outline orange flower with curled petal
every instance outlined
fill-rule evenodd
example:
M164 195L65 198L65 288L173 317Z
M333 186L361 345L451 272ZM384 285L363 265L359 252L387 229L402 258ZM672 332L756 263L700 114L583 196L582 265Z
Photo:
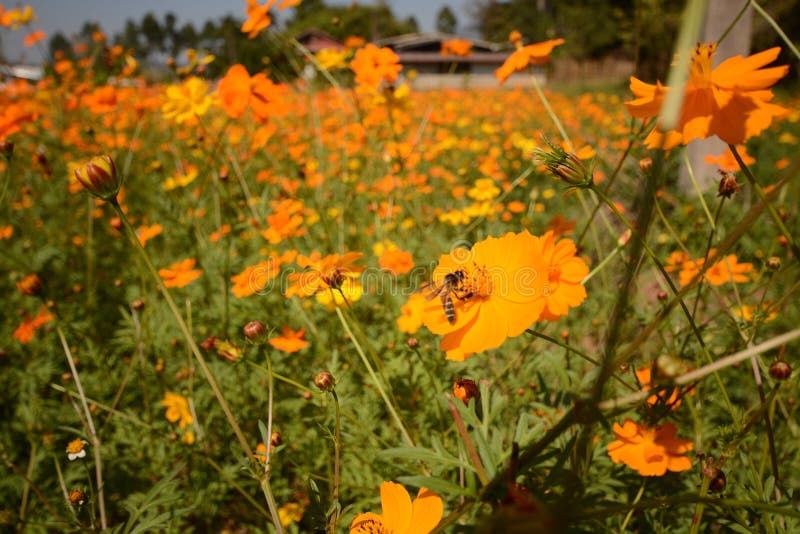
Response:
M446 359L462 361L472 354L498 347L509 337L517 337L540 317L546 306L544 287L548 280L549 267L541 253L539 238L524 231L516 234L510 232L500 238L490 237L476 244L469 250L457 247L450 254L442 255L433 273L427 291L428 301L423 313L423 322L432 333L443 336L439 347L447 352ZM452 304L452 315L446 310ZM446 292L448 297L441 298Z
M698 44L693 53L682 109L675 129L663 133L657 128L650 133L645 142L648 147L669 149L681 143L686 144L693 140L716 136L731 145L738 145L769 127L773 119L785 116L790 112L781 106L769 103L774 94L768 89L787 74L788 66L761 68L776 60L781 50L778 46L745 58L740 55L728 59L712 69L713 57L716 51L716 43ZM642 119L658 116L669 88L660 84L650 85L631 76L630 88L636 98L625 103L630 115Z
M331 289L338 289L346 278L352 279L358 276L366 267L353 264L364 256L360 252L349 252L342 255L332 254L322 257L319 252L313 252L310 256L298 255L297 264L305 270L299 273L294 273L288 277L292 284L287 290L285 294L288 298L296 295L302 298L313 296L319 292Z
M248 39L253 39L263 30L271 25L272 20L269 14L269 10L276 4L277 0L268 0L263 6L258 4L258 0L247 0L247 5L245 12L247 16L247 20L242 24L241 31L248 34ZM300 4L300 0L282 0L278 5L278 10L283 10Z
M305 329L300 329L296 331L287 326L282 326L282 336L273 337L268 340L269 344L273 347L284 352L291 353L297 352L307 347L310 343L305 338Z
M21 130L20 124L33 120L34 114L27 111L18 104L12 103L4 106L0 114L0 141L5 140L6 137Z
M546 306L542 313L542 318L549 321L555 320L562 316L567 315L569 308L575 307L582 303L587 294L582 281L590 271L584 260L576 256L577 249L573 241L569 239L556 240L554 232L549 231L539 238L539 248L533 253L541 255L548 267L546 274L547 282L543 288Z
M232 291L237 298L242 298L264 290L268 283L278 275L280 268L280 259L272 255L270 258L255 265L246 267L243 271L231 278L231 280L234 284Z
M363 513L356 516L350 524L350 534L368 534L372 533L389 534L428 534L437 526L441 519L444 509L441 497L432 491L422 487L413 501L407 491L402 485L391 482L383 482L380 489L381 497L382 514L376 514L372 512Z
M355 81L359 86L376 91L384 81L391 84L396 81L403 67L399 62L399 57L388 47L379 48L371 43L357 50L350 66L355 74Z
M644 476L662 476L668 471L678 472L691 469L691 460L683 454L693 449L692 441L676 438L677 430L674 423L669 422L651 429L643 425L639 425L627 418L622 426L614 422L613 429L617 440L608 445L608 453L614 463L624 463Z
M24 39L23 43L25 47L30 47L39 42L45 39L48 35L42 30L35 30L27 35Z
M519 46L494 73L500 84L503 84L511 74L525 69L530 65L541 65L549 63L552 50L556 47L564 43L564 39L559 38L525 46Z
M159 269L158 273L162 278L166 287L184 287L194 280L201 276L203 271L192 268L196 265L196 260L192 258L188 258L178 262L174 263L165 269Z
M136 234L138 239L142 246L145 246L147 241L161 234L163 230L163 226L159 224L155 224L150 226L141 226L136 230Z

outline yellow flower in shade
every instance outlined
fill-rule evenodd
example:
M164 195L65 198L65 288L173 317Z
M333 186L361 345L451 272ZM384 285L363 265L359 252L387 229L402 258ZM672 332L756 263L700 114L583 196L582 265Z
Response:
M190 184L198 177L199 173L198 168L193 165L187 165L184 170L178 170L174 176L168 178L163 182L162 187L166 192L180 187L184 187Z
M190 413L188 400L180 394L170 392L166 392L162 401L161 405L166 408L165 416L168 421L173 423L178 422L179 428L183 429L193 423L193 417Z
M441 519L444 510L442 500L436 493L425 488L420 489L416 498L412 501L407 491L402 485L391 482L383 482L380 489L381 495L382 514L377 514L370 512L357 515L350 524L350 534L428 534L437 526Z
M648 147L669 149L679 144L686 144L695 139L707 138L715 135L728 144L738 145L769 127L773 119L788 115L790 110L769 102L774 96L769 88L788 73L788 66L762 68L777 59L781 48L775 47L744 58L740 55L726 59L712 70L712 65L717 45L713 43L697 44L692 55L688 80L686 84L683 104L675 130L663 132L657 128L650 133L645 142ZM636 98L624 104L632 116L642 119L658 116L669 88L660 84L650 85L631 76L630 88Z
M614 422L613 429L617 440L608 445L608 453L614 463L624 463L644 476L662 476L668 471L678 472L691 469L691 460L683 455L693 448L691 441L676 438L677 428L671 422L652 428L637 424L630 419L626 419L622 426Z
M67 445L66 450L68 456L68 460L73 461L79 458L82 458L86 456L86 448L85 448L88 443L86 440L80 439L73 440Z
M208 84L200 78L193 76L181 83L168 86L166 90L165 101L161 108L163 114L166 119L174 120L178 125L190 120L205 115L212 103L212 98L209 92Z
M482 201L494 199L500 194L500 189L495 184L493 180L488 178L482 178L477 180L476 179L474 186L467 191L467 195L474 200Z
M338 307L344 307L357 301L363 296L363 287L356 274L351 273L345 276L339 287L336 289L331 288L317 293L315 297L317 301L325 306L329 311L333 311Z
M408 301L401 308L401 315L397 320L398 329L403 332L409 334L415 334L423 324L423 315L426 304L426 297L420 293L415 293L410 296Z
M763 303L760 307L755 305L748 305L736 306L731 310L736 318L743 322L752 322L757 319L765 323L770 322L776 318L777 318L777 310L768 311L771 303Z
M281 523L284 528L289 528L292 523L298 522L302 519L304 512L304 507L298 503L290 502L279 508L278 511L279 518Z
M525 231L516 234L510 232L500 238L490 237L477 243L469 250L458 248L440 257L426 292L428 301L423 312L423 323L432 333L443 336L439 347L447 353L447 359L461 361L470 355L500 346L507 338L519 336L542 314L547 303L544 292L550 267L541 253L540 238Z

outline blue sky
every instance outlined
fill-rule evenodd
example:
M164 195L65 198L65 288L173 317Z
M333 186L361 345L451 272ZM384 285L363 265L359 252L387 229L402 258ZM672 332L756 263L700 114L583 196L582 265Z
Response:
M98 21L106 32L111 34L121 30L127 17L139 21L148 10L154 12L159 20L163 20L163 15L171 11L177 16L179 26L190 21L199 26L208 19L221 17L230 14L240 18L244 17L245 0L30 0L26 1L20 0L23 5L32 5L38 16L36 27L43 29L50 36L59 31L68 36L79 31L83 23L88 20ZM449 5L458 18L460 33L466 33L470 21L466 11L471 0L392 0L387 2L398 17L415 16L423 32L434 29L436 14L442 6ZM11 60L24 58L28 62L35 62L39 57L37 50L26 50L21 46L22 32L3 30L2 41L5 54ZM0 0L0 4L10 8L16 5L16 0ZM331 3L350 4L350 1L327 1ZM374 2L370 0L363 0L359 3L369 4Z

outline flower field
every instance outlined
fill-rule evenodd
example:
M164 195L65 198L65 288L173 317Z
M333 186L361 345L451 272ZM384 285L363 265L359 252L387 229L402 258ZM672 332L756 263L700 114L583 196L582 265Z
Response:
M684 88L633 78L629 86L584 92L568 87L502 84L511 74L547 64L563 39L532 44L512 34L515 50L497 74L498 88L417 91L392 50L365 43L299 56L315 77L285 80L235 64L218 81L203 74L214 58L197 51L165 81L147 81L130 52L98 39L54 60L41 82L6 81L0 90L0 282L5 296L0 317L0 457L0 523L3 531L224 532L797 532L800 508L793 492L800 482L796 362L798 344L800 103L774 48L712 66L715 44L700 44L675 65L689 73ZM688 142L714 137L724 140L723 152L706 154L712 171L684 171ZM243 32L256 40L269 30L269 10L298 4L248 1ZM25 11L0 8L0 21L7 31L36 31ZM469 43L458 42L446 54L469 54Z

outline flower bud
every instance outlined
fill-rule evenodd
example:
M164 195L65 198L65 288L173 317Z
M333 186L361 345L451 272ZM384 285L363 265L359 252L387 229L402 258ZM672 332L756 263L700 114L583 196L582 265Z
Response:
M40 293L42 286L42 280L35 274L25 275L24 278L16 282L16 286L21 293L30 296L34 296Z
M240 348L234 344L228 341L218 341L216 344L216 348L218 355L230 361L235 363L241 360L243 356L243 354Z
M460 378L453 384L453 395L460 400L466 405L468 405L470 399L476 398L476 399L480 397L479 388L473 380Z
M771 270L777 270L781 268L782 263L780 258L776 256L769 256L766 261L766 267Z
M727 173L723 173L719 185L718 196L726 198L730 198L732 195L740 190L740 186L737 182L733 174Z
M254 341L261 337L266 331L266 326L260 321L256 320L250 322L244 326L243 331L246 338L251 341Z
M409 337L407 341L407 346L410 348L414 348L418 346L419 344L419 340L415 337Z
M777 360L772 363L769 369L769 373L774 379L779 380L785 380L789 378L791 374L792 370L790 365L786 361L781 359L782 360Z
M14 142L5 140L0 142L0 154L1 154L8 159L13 155L14 147Z
M70 504L74 506L82 506L86 499L85 493L79 489L73 489L68 495L68 499Z
M323 391L328 391L332 389L335 385L335 380L333 376L330 372L326 371L321 371L315 376L314 381L316 387Z
M131 303L131 307L135 310L137 311L141 311L145 306L145 301L142 299L136 299Z
M212 350L216 347L219 340L216 335L211 335L204 340L200 343L200 347L206 350Z
M653 164L653 159L649 157L645 157L638 161L640 171L645 174L647 174L652 170Z
M89 162L75 170L75 176L84 188L93 196L100 199L108 201L115 199L119 191L121 185L114 162L110 156L106 155L93 157Z
M271 447L277 447L282 444L282 437L280 433L276 431L273 431L271 435L270 442Z

